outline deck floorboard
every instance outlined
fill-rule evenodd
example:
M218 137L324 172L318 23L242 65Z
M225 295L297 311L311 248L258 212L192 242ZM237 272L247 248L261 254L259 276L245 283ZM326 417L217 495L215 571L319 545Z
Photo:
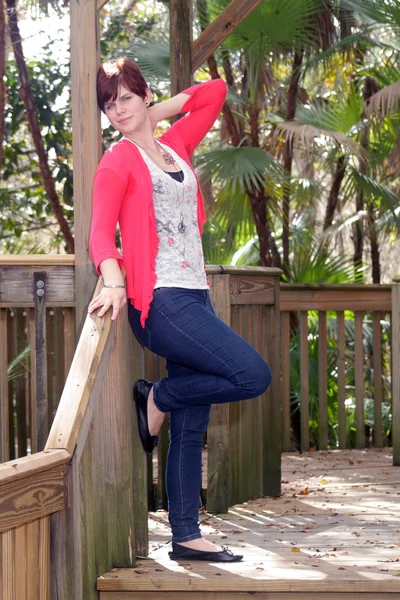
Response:
M266 497L236 505L226 514L212 515L202 511L200 518L203 535L218 543L228 545L233 551L244 555L244 562L228 564L171 561L168 556L171 538L166 512L158 511L149 515L150 549L148 559L138 559L136 569L114 569L97 580L101 600L120 600L162 598L186 598L188 590L201 600L225 600L225 595L238 600L246 593L254 593L256 599L279 600L290 596L293 600L314 599L332 600L344 593L346 600L400 599L400 470L392 465L391 449L286 453L282 457L282 495L276 498Z

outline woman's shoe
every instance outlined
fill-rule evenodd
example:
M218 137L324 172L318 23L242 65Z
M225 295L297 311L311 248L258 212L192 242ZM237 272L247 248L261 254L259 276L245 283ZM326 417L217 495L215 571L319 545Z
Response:
M158 436L152 436L149 431L147 412L148 397L151 389L154 384L144 379L138 379L134 385L133 391L137 415L137 418L139 433L143 448L147 454L151 454L152 453L157 442Z
M173 560L198 560L210 562L238 562L242 560L244 556L233 554L226 546L222 546L222 551L214 552L216 551L202 551L189 548L176 543L172 542L172 552L169 552L169 557Z

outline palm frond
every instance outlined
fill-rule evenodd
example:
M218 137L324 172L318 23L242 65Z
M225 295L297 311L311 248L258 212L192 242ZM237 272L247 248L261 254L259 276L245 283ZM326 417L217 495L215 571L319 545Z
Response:
M365 104L365 112L367 117L370 117L374 114L378 114L381 119L385 118L390 113L399 111L400 103L400 81L398 81L376 92Z
M309 124L303 124L296 121L290 121L278 125L278 129L285 132L288 140L292 143L295 135L301 144L309 153L313 151L315 139L322 137L328 138L334 142L339 147L341 147L358 156L366 160L366 153L355 141L340 132L334 131Z
M260 190L266 187L273 193L276 186L282 186L286 184L286 179L284 171L281 165L266 151L259 148L251 147L245 147L233 148L228 147L205 152L197 156L196 163L200 170L205 169L210 172L217 183L224 187L231 186L232 194L236 193L238 187L241 192L253 188Z

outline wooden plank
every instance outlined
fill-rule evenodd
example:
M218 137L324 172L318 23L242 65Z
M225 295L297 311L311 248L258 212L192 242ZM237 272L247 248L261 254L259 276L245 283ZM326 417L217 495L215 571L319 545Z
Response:
M301 447L302 451L308 451L310 443L309 438L309 358L308 335L308 313L303 310L300 314L300 398L301 422Z
M23 456L27 454L27 425L26 402L26 388L25 373L14 379L15 403L15 424L18 453L18 456ZM26 349L25 324L25 310L20 308L15 310L14 325L14 344L16 356L19 356L22 351Z
M302 311L306 310L329 311L342 311L346 310L359 311L391 311L391 291L389 286L373 286L365 285L360 288L359 286L339 286L329 285L311 286L309 285L288 287L287 284L282 284L280 305L281 311Z
M8 397L8 412L9 418L8 423L9 431L8 435L9 443L9 458L16 458L15 437L14 408L13 403L15 384L13 380L9 380L7 375ZM14 320L15 314L14 310L7 310L7 348L6 352L7 356L7 361L13 360L16 356L14 333Z
M40 521L36 520L23 526L25 530L26 550L25 548L26 556L26 567L27 589L27 596L26 600L38 600L39 582L38 556L39 540L39 525Z
M240 430L239 447L240 472L239 491L239 497L235 502L242 502L248 500L251 494L252 478L253 474L251 468L252 452L249 440L256 441L253 439L252 422L252 408L251 401L245 400L239 401L240 411L240 417L239 426ZM247 341L250 341L251 317L250 305L241 305L241 329L238 333Z
M50 309L46 311L46 355L47 359L46 370L47 392L47 430L44 443L47 439L50 424L52 423L53 417L53 408L55 401L55 358L54 329L55 325L54 320L54 309Z
M230 4L221 13L201 34L192 44L192 72L194 73L211 55L222 43L251 13L263 0L231 0ZM173 0L170 0L171 10L173 5Z
M265 276L265 273L263 277L256 277L253 275L231 275L231 283L230 292L232 305L237 304L250 305L254 304L271 305L275 304L275 282L274 278Z
M0 487L0 532L5 531L58 511L64 509L64 467L61 465L38 472L35 472L30 476L14 481Z
M0 535L0 546L2 578L1 585L1 597L5 600L19 600L16 595L16 575L17 577L15 559L15 530L10 530Z
M170 49L171 95L173 96L192 85L191 53L192 41L193 10L193 3L189 0L170 0Z
M26 526L24 525L15 529L15 564L18 565L18 574L15 579L16 598L25 600L27 594L28 584L27 577L26 534Z
M100 600L187 600L187 592L159 592L155 591L147 592L103 592L100 593ZM191 592L191 597L194 600L248 600L249 596L249 592ZM377 592L362 592L364 593L350 592L343 595L343 600L398 600L398 593ZM338 594L335 592L315 593L290 592L290 600L338 600ZM255 600L289 600L288 592L251 592L251 597Z
M229 429L228 452L228 504L231 505L239 501L240 495L240 475L241 471L240 466L240 402L233 402L229 404ZM231 307L231 328L239 334L242 329L242 305L235 305Z
M36 291L33 278L35 272L39 271L46 273L47 280L46 285L46 301L48 306L74 306L75 299L74 271L73 266L57 266L55 265L43 268L38 260L38 265L20 265L0 267L0 307L30 307L34 306L34 298Z
M354 315L354 323L355 339L354 343L355 361L355 389L356 411L355 416L356 438L356 447L361 448L365 447L365 436L364 413L364 373L363 364L364 358L363 335L363 313L357 311Z
M263 439L264 431L263 423L259 416L263 414L263 405L267 400L264 394L250 400L252 431L251 444L249 472L250 472L250 493L249 498L257 498L263 495L263 469L264 447L265 440ZM262 355L265 351L263 333L263 317L262 306L258 305L250 305L251 317L251 344L256 351Z
M345 328L344 311L337 311L337 367L338 377L337 381L338 389L338 424L339 448L343 449L346 448L346 419L345 396Z
M168 503L166 485L166 469L169 444L169 414L167 414L159 434L159 440L157 446L158 467L157 482L157 508L168 510ZM157 364L157 381L167 376L165 359L162 357L158 357Z
M282 451L286 452L291 449L291 434L290 411L290 312L283 312L281 315L281 342L282 364L281 368L282 384Z
M391 362L392 384L392 433L393 455L393 465L400 466L400 378L398 368L400 361L400 278L393 278L392 297L392 318L391 329L392 333L391 346Z
M7 346L7 309L0 309L0 462L6 462L9 458L9 408L8 385L8 380L7 371L8 367Z
M280 367L281 363L280 348L280 311L279 307L280 281L279 273L275 278L275 288L274 295L276 303L272 306L262 306L262 354L269 365L272 375L272 381L270 387L263 396L261 417L263 424L263 439L264 443L263 456L263 494L275 496L281 493L281 399L281 390Z
M65 448L71 455L73 454L81 424L91 396L94 391L94 386L100 387L102 375L105 371L105 363L111 351L111 347L115 341L116 328L111 329L111 314L109 310L101 319L97 315L98 311L86 316L84 327L82 331L54 421L46 445L46 449ZM102 280L100 277L94 295L98 295L102 286Z
M47 516L39 520L39 545L37 550L38 554L38 563L39 589L38 600L50 600L50 517Z
M34 267L37 271L37 267L64 266L73 267L75 263L75 256L71 254L49 254L6 254L0 255L0 270L5 267L26 266Z
M327 449L328 443L328 403L327 399L328 385L328 380L327 349L327 321L326 312L320 311L318 315L319 328L318 349L318 370L319 392L318 410L319 428L319 449Z
M380 322L382 317L380 310L372 313L373 327L373 374L374 396L374 447L383 447L382 409L382 339Z
M207 507L210 512L225 512L228 508L228 463L229 441L229 406L227 402L223 404L216 404L212 406L210 420L207 431L208 453L208 476L207 499ZM231 320L230 289L230 275L213 275L211 279L211 297L217 316L230 326Z
M31 351L30 352L30 388L31 394L30 403L31 425L30 431L31 441L31 453L33 454L37 452L37 414L36 409L37 405L36 394L36 363L35 340L35 312L33 308L29 308L29 342Z
M46 311L46 273L42 272L34 272L34 278L35 318L35 344L34 348L36 360L36 418L37 448L40 452L45 446L49 430L48 413L47 367Z
M7 486L31 476L38 472L65 464L72 456L64 450L46 450L32 455L19 458L0 464L0 486Z
M64 384L67 379L72 362L76 347L75 325L75 321L74 308L63 308L64 326Z

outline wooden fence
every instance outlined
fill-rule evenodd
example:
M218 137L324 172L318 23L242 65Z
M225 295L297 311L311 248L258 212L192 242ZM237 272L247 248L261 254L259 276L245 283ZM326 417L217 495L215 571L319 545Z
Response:
M302 451L310 449L310 431L312 422L316 425L317 435L312 446L325 450L328 446L346 448L350 440L355 447L362 448L372 443L378 448L387 442L382 423L382 401L391 402L391 360L390 337L392 301L392 288L388 285L291 285L281 284L282 352L282 447L285 452L291 449L291 430L293 426L293 407L298 408L299 434ZM328 431L328 411L337 416L336 431ZM365 407L368 400L373 404L373 417L365 415Z

